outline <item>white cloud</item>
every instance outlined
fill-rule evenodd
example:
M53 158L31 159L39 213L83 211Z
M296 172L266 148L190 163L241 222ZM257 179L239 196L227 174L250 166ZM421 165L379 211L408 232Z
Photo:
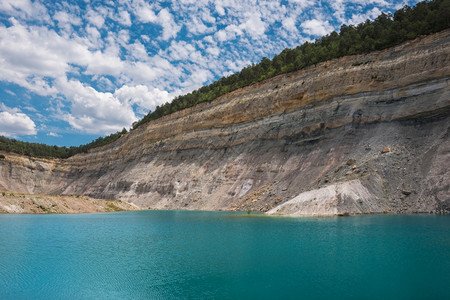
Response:
M55 95L59 92L54 87L49 80L52 78L65 77L66 72L71 71L70 63L87 65L89 61L94 61L91 54L86 47L75 42L67 40L55 33L55 32L44 27L27 27L18 23L16 20L12 19L13 25L7 28L0 25L0 68L0 80L2 80L15 83L41 95ZM102 57L97 57L95 63L104 58Z
M140 41L136 41L135 43L126 46L126 47L129 54L131 58L141 61L145 61L149 59L146 48L145 47Z
M240 26L243 29L248 32L248 33L251 37L255 39L260 38L261 35L263 35L266 29L267 25L266 23L262 21L259 15L252 13L246 22Z
M391 5L390 3L385 1L386 0L367 0L362 2L366 5L371 4L375 4L383 6L387 6Z
M181 84L184 88L183 92L186 93L194 89L197 89L204 85L205 82L209 80L212 76L212 74L209 70L200 68L201 67L195 67L188 79Z
M93 48L98 49L103 47L104 46L104 42L99 31L96 27L91 26L87 25L85 29L87 34L88 44L90 48Z
M118 99L123 103L130 102L130 104L136 104L149 110L154 110L156 106L163 104L171 100L171 96L168 92L155 88L149 90L148 87L143 85L131 86L124 85L119 89L115 91L114 96Z
M314 5L315 1L311 0L289 0L289 1L297 4L301 7L303 8L309 6Z
M0 3L0 11L8 13L11 16L22 18L29 18L34 20L38 20L44 22L50 22L50 17L46 8L46 7L37 1L32 2L29 0L2 0Z
M379 16L382 12L376 7L364 14L353 14L351 18L345 23L350 24L356 25L363 22L364 22L368 19L372 20Z
M225 41L232 40L236 38L236 36L241 36L243 33L243 29L246 27L242 25L240 26L233 24L229 25L228 25L225 29L217 31L215 35L218 40L222 42Z
M53 19L57 21L58 25L59 29L60 28L68 35L72 34L73 30L73 26L78 26L82 25L82 21L81 18L73 14L69 14L68 12L64 11L59 11L54 14Z
M224 16L225 15L225 11L224 7L218 2L220 1L216 2L215 8L217 13L221 16Z
M118 15L117 19L119 23L125 26L130 26L132 25L130 15L127 10L120 10L118 14Z
M266 23L262 21L260 15L256 14L252 14L244 21L239 25L232 24L227 26L223 29L216 32L215 35L218 41L222 42L232 40L236 38L236 37L240 37L244 35L244 32L248 33L249 37L253 39L258 39L262 38L267 27Z
M137 17L140 22L145 23L153 23L157 21L157 17L151 6L147 3L141 0L134 0L133 3L134 13Z
M3 91L13 96L16 96L16 92L15 94L13 91L6 89Z
M345 7L346 9L344 2L346 0L336 0L331 2L331 7L333 8L334 12L333 14L339 23L344 23L345 21Z
M141 83L155 80L156 79L160 76L164 76L166 72L163 70L156 67L152 67L147 63L139 62L139 61L132 64L130 64L130 68L131 69L127 70L127 75L131 77L131 79L132 77L134 82L141 82Z
M187 60L196 50L194 46L184 41L178 41L180 42L172 41L171 45L169 49L170 54L170 58L173 60Z
M89 10L88 11L86 17L89 22L90 23L98 28L102 28L104 24L105 20L105 19L102 15L95 11L91 9Z
M226 30L220 30L216 32L215 37L216 37L218 41L222 42L227 40L231 38L227 37L230 35L228 35Z
M180 30L182 26L176 24L172 14L165 8L161 9L156 15L153 9L150 5L142 1L133 1L134 13L137 17L140 22L145 23L153 23L158 24L163 27L162 37L161 35L162 40L168 40L175 37Z
M163 28L162 40L167 40L176 37L177 33L181 30L181 26L177 25L173 18L172 14L166 9L162 9L158 14L159 23Z
M208 48L207 46L206 52L214 56L215 57L216 57L220 54L221 50L217 47L215 47L209 46Z
M192 33L196 35L206 34L211 33L215 31L215 27L209 27L205 25L202 21L197 18L193 18L192 22L190 24L187 29Z
M352 18L349 20L346 19L346 13L348 9L347 5L351 4L354 5L358 5L361 7L365 7L369 5L374 5L379 6L372 9L380 10L380 8L386 8L388 7L396 9L400 8L398 6L399 4L394 3L394 1L388 2L384 0L332 0L330 4L334 11L333 15L337 19L339 23L343 24L349 21L353 24L359 23L358 20L364 21L368 18L372 19L376 17L370 11L365 18L364 14L353 14ZM414 2L416 3L420 1L414 0L416 1L402 1L400 7L402 7L407 4L407 2ZM362 15L359 18L358 15Z
M74 128L83 132L94 134L105 134L117 131L124 127L128 127L137 119L129 103L121 101L111 93L107 93L99 92L92 88L84 85L80 82L75 80L67 81L59 80L60 87L72 102L70 113L67 113L61 118L66 121Z
M20 109L16 108L11 108L7 106L3 103L0 103L0 110L3 111L11 113L16 113L20 112Z
M117 35L117 41L120 45L125 46L129 43L130 39L130 35L129 30L120 30Z
M38 113L38 110L36 108L29 106L24 107L22 108L24 109L31 112Z
M323 21L316 19L311 19L313 20L308 20L301 23L301 26L303 30L303 32L309 35L318 36L322 36L327 34L333 30L333 28L329 23L328 21Z
M214 24L216 23L216 18L211 14L214 12L204 9L200 14L201 19L205 22L207 23Z
M62 136L58 134L53 132L49 132L48 134L47 132L47 136L57 137L61 137Z
M58 23L62 23L62 24L66 23L74 25L79 26L83 23L82 22L81 18L75 15L69 13L65 11L56 11L53 17L54 20L58 21Z
M35 123L30 119L30 117L23 113L18 112L14 112L2 111L0 114L0 135L11 137L16 137L26 135L37 135L36 127Z
M298 31L296 25L296 21L294 17L289 17L282 20L282 24L285 29L291 32L296 32Z
M126 64L114 53L111 54L103 53L100 50L90 54L89 61L87 65L86 74L105 74L109 75L118 76L123 70Z

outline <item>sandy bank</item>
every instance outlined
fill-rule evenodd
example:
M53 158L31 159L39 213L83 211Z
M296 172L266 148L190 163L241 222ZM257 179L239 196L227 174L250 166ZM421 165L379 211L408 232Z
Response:
M136 206L117 200L112 200L96 199L85 196L60 196L38 195L0 191L0 213L23 214L65 214L88 213L110 212L119 211L140 210Z

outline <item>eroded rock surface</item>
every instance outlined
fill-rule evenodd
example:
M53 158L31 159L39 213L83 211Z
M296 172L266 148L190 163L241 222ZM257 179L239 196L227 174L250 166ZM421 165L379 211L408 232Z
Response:
M387 213L390 207L385 203L385 199L380 199L369 191L358 179L345 182L339 182L325 187L310 191L304 192L292 199L268 211L266 214L271 215L302 216L323 216L346 215L351 215L377 213Z
M350 56L318 64L296 72L284 75L232 92L213 101L195 106L151 122L129 133L114 143L64 160L48 160L29 158L7 153L6 158L0 161L0 189L29 193L52 194L76 194L108 199L120 199L143 208L221 210L252 210L265 211L292 199L302 193L333 185L340 187L345 182L358 182L377 199L370 202L380 205L367 207L363 212L379 212L378 208L388 213L448 212L450 208L449 173L450 144L448 131L450 119L450 30L420 38L393 48L364 55Z

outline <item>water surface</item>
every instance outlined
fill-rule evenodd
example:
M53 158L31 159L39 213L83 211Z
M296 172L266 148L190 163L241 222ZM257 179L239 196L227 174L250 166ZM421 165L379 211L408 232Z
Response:
M370 216L339 218L281 218L219 212L143 211L82 215L0 215L0 299L158 299L199 298L230 299L235 298L258 299L450 299L450 216L421 215L411 216Z

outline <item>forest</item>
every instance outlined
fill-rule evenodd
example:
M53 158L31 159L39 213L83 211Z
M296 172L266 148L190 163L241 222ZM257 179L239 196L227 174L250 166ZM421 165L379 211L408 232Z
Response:
M115 141L128 131L124 128L122 131L111 134L105 137L100 137L89 143L84 145L68 147L50 146L45 144L25 142L0 136L0 151L12 152L23 155L45 158L67 158L79 153L86 153L90 149L106 145Z
M146 115L140 121L134 122L131 131L150 121L203 102L211 101L224 94L278 75L295 71L324 61L349 55L362 54L391 47L420 36L438 32L450 27L450 0L433 0L420 2L413 7L405 6L397 11L392 15L383 13L374 20L369 20L357 25L342 25L339 32L333 32L312 42L307 42L293 49L287 48L271 59L264 57L259 63L250 65L244 68L239 72L223 78L190 93L177 97L170 102L165 103ZM22 142L17 140L0 137L0 150L38 157L66 158L78 153L86 152L90 149L108 144L116 140L126 133L125 129L102 138L102 136L88 144L75 147L62 147L33 143Z

